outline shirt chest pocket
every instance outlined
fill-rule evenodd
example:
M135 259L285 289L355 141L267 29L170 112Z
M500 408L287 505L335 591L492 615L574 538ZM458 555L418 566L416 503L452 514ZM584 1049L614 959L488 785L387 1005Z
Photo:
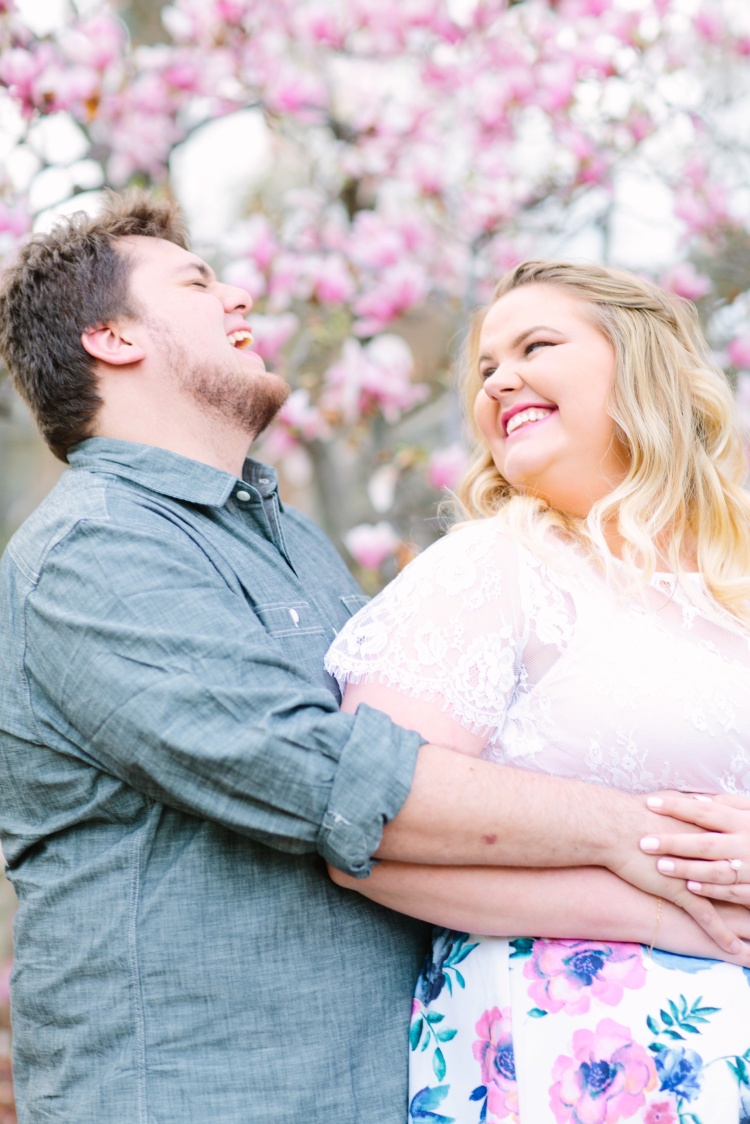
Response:
M287 638L305 636L324 635L324 629L307 601L278 601L255 605L255 613L271 637L278 638Z

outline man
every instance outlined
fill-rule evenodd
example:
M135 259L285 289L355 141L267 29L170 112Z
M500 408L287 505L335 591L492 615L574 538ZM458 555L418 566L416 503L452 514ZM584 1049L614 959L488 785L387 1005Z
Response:
M12 540L0 573L0 783L3 792L2 843L19 900L13 992L16 1083L20 1124L292 1124L401 1124L406 1113L407 1026L412 985L425 949L425 928L331 885L324 861L348 874L366 875L373 855L423 863L547 865L601 864L674 898L680 884L656 877L634 847L637 837L665 825L624 795L503 769L432 746L370 709L341 715L335 687L322 670L323 655L336 629L362 601L355 585L321 532L278 500L274 473L244 455L285 399L288 387L251 352L247 293L222 283L190 251L174 208L138 195L112 200L98 218L77 217L28 243L5 280L0 311L0 348L51 449L72 468ZM616 819L628 845L610 836Z

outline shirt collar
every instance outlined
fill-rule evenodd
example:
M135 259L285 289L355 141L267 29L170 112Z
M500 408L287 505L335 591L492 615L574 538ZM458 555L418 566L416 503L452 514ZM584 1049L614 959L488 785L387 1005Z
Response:
M158 447L107 438L89 438L78 444L70 451L68 459L73 468L112 474L131 481L145 488L174 499L200 505L222 507L237 489L250 484L264 499L277 492L278 478L274 469L250 458L246 459L241 480L221 470Z

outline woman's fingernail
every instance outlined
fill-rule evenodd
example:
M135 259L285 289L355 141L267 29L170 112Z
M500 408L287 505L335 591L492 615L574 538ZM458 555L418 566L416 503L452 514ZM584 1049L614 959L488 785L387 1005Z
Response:
M640 848L645 851L653 851L658 849L659 845L659 840L655 837L645 837L640 840Z
M731 943L729 947L729 951L733 954L739 954L743 949L743 945L740 940L736 940Z
M695 881L686 881L687 888L693 892L701 892L702 888L702 883Z
M664 802L662 798L653 796L649 796L646 800L647 807L654 809L662 807Z
M712 802L711 798L705 795L699 794L693 794L693 799L703 802Z
M669 859L662 858L658 860L657 865L658 870L664 873L672 873L675 869L675 863Z

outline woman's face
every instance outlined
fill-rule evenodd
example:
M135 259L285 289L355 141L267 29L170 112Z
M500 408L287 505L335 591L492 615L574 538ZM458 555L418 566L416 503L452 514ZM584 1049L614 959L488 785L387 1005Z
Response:
M611 343L592 322L585 303L565 289L551 284L532 284L513 290L496 301L487 313L481 329L479 369L483 384L475 400L475 417L501 475L520 491L538 496L553 506L573 516L584 517L595 502L613 490L627 472L627 456L617 439L615 423L606 410L615 375L615 354Z

